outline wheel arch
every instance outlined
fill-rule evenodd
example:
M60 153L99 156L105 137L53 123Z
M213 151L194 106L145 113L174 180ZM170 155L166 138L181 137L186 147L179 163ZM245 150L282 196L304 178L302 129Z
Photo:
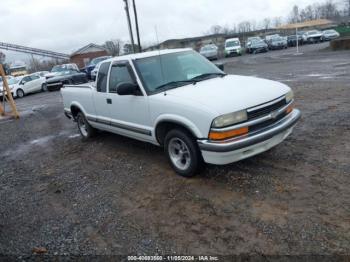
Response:
M77 115L78 115L79 112L82 112L86 117L86 115L85 111L84 111L82 106L78 103L72 103L70 107L70 110L72 114L74 120L75 120Z
M156 122L154 133L155 138L158 143L162 146L163 146L165 137L167 133L168 132L172 129L177 128L183 129L190 133L194 138L198 138L202 137L202 135L200 131L192 122L185 118L179 117L163 117Z

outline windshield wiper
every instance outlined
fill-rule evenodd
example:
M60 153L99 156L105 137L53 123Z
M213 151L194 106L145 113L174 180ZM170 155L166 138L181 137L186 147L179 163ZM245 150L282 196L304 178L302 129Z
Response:
M195 81L191 79L191 80L174 81L169 82L161 85L155 88L155 90L162 89L168 87L169 87L169 89L178 87L191 83L193 84L197 81Z
M190 80L198 82L199 81L200 81L216 77L219 77L217 76L223 77L227 75L228 74L222 73L206 73L199 75L195 77L194 77L191 79Z

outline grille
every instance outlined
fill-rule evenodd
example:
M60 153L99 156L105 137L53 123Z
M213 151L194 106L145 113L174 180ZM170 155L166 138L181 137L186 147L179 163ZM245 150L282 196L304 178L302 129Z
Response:
M282 113L277 117L273 119L268 120L258 124L253 125L249 127L249 132L254 132L259 130L264 129L264 128L269 126L280 120L288 114L285 112L283 113Z
M248 120L250 120L258 118L268 114L286 105L287 104L285 99L282 99L282 100L262 108L257 109L252 111L247 112Z

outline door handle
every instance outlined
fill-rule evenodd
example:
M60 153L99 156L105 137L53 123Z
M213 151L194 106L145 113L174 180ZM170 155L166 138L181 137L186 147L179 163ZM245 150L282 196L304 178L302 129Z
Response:
M107 100L106 98L107 104L112 104L112 99L111 98L107 98Z

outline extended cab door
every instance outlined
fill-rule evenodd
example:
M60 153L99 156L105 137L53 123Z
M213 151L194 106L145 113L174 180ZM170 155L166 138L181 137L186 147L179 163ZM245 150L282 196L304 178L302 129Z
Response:
M33 92L40 91L42 87L41 88L42 82L39 76L38 75L34 75L34 74L30 76L32 80L31 83L32 81L31 89L32 87L31 92Z
M102 125L105 125L109 127L110 123L110 114L109 107L111 103L111 100L109 94L107 93L108 75L111 63L112 62L106 62L101 64L97 77L96 82L96 92L93 92L94 95L93 100L95 104L95 111L96 115L94 121Z
M108 87L109 97L111 98L110 111L111 125L115 130L117 132L129 136L143 140L150 141L152 140L152 130L150 122L150 116L149 112L148 99L146 95L144 95L141 88L138 84L133 70L128 61L116 61L111 66ZM117 92L118 87L124 83L130 83L138 85L137 90L131 95L119 95Z
M27 94L31 92L32 92L33 86L33 82L30 76L25 76L25 78L24 76L19 84L19 89L22 89L23 90L25 94Z

